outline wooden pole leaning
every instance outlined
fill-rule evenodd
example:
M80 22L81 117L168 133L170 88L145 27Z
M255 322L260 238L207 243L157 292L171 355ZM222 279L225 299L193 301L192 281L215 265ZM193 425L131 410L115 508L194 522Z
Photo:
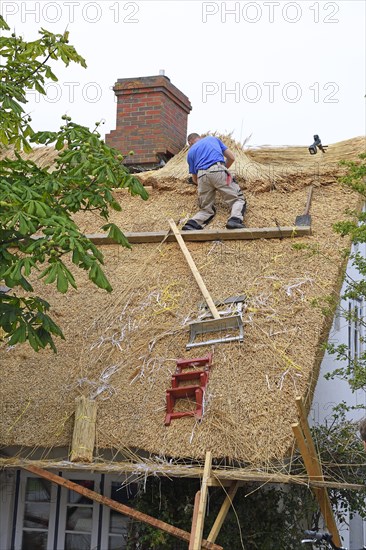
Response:
M200 502L201 496L201 492L200 490L196 492L195 496L193 514L192 518L191 533L190 538L189 549L187 550L192 550L193 548L194 538L196 530L197 524L197 520Z
M195 503L195 507L193 515L192 529L189 547L189 550L201 550L203 534L204 522L208 493L209 480L211 475L212 461L212 455L211 451L207 451L206 453L204 469L199 498L196 495Z
M310 480L315 481L324 481L324 476L308 423L304 405L301 397L296 397L296 403L299 415L299 422L292 425L292 428L308 474ZM341 547L341 541L335 519L326 487L313 487L313 491L318 501L319 505L326 527L332 535L334 544Z
M31 472L39 477L46 479L61 486L78 493L101 504L105 505L137 521L141 521L166 532L173 536L185 541L189 543L191 535L190 533L141 512L111 499L71 481L38 467L28 464L21 467L26 470ZM221 546L211 543L206 540L202 540L200 548L211 550L224 550Z
M233 500L239 487L240 487L242 482L236 481L232 483L218 514L216 519L207 538L208 542L215 542L222 526L227 515L232 505Z
M212 314L213 318L218 320L220 319L220 315L206 286L198 269L178 229L173 219L169 219L168 222L171 229L178 243L189 266L199 288Z

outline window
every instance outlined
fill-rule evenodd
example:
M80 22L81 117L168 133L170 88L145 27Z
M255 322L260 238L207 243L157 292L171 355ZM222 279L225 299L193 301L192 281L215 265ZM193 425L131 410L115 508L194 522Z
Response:
M70 550L89 550L98 548L98 535L99 509L100 505L96 502L87 498L80 494L65 488L61 488L60 508L58 526L58 534L57 549ZM76 474L68 474L63 476L91 490L100 492L101 475L86 475Z
M129 518L107 507L104 508L105 520L103 521L102 540L102 548L110 550L119 550L125 548L127 542ZM110 495L110 498L120 503L129 505L129 500L135 496L137 489L137 485L134 483L123 487L122 480L116 481L110 478L106 480L106 486L105 488L106 494Z
M22 476L20 484L20 492L18 500L18 519L21 518L17 525L15 540L15 550L22 550L50 550L53 546L54 505L56 501L57 488L48 481L27 474Z
M129 518L80 494L23 471L21 471L17 495L16 526L13 546L15 550L121 550L126 547ZM94 490L119 502L125 504L136 494L137 486L134 482L124 487L125 476L118 477L101 474L68 473L64 472L63 476L89 489Z

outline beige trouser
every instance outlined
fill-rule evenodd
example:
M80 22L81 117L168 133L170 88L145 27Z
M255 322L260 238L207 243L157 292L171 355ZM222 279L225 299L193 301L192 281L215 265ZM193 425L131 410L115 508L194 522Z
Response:
M200 209L191 219L195 220L198 224L203 225L207 224L214 216L216 211L214 207L216 191L220 193L225 202L231 210L231 217L239 218L242 222L244 214L246 202L242 191L239 185L229 176L225 167L220 164L215 164L205 170L199 170L197 175L198 187L198 202Z

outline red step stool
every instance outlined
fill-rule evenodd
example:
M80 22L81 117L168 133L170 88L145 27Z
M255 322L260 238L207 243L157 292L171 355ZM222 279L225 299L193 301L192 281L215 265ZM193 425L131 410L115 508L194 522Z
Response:
M166 391L167 407L167 411L165 419L165 425L170 425L172 419L180 418L188 416L195 416L199 421L202 417L203 407L203 388L196 385L184 386L176 388L171 388ZM174 412L174 407L177 399L186 398L190 397L194 397L196 402L196 407L195 411L190 411Z
M172 375L172 388L179 388L179 381L195 380L199 380L198 385L203 388L205 388L207 384L208 380L208 371L194 371L190 372L180 373Z
M176 371L172 378L172 388L166 391L166 410L165 425L170 425L172 419L180 418L188 416L195 416L199 421L202 417L203 411L203 397L208 381L209 373L209 369L212 363L212 353L202 358L186 359L178 359L176 363ZM174 407L177 400L184 398L194 398L196 407L193 411L174 412ZM178 385L182 381L197 381L198 384L182 386ZM197 370L186 372L181 372L184 368L204 367L204 370Z
M208 353L207 356L199 358L187 359L178 359L176 362L176 373L180 373L182 369L188 368L191 367L204 367L205 369L209 369L212 363L212 353Z

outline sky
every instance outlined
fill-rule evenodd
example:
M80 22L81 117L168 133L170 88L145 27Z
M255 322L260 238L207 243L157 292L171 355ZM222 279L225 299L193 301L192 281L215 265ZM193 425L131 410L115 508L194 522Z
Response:
M46 86L47 98L31 91L26 96L34 130L56 130L62 123L61 116L66 113L76 122L92 127L96 121L103 120L103 134L115 129L116 105L112 88L117 79L156 75L161 71L191 100L192 110L188 118L188 132L204 133L212 130L224 134L231 133L236 140L249 145L311 145L314 134L318 134L324 145L366 134L365 100L366 88L366 2L362 0L314 1L237 1L161 0L112 1L66 0L15 1L2 0L0 9L11 28L28 40L35 40L41 26L55 33L61 33L67 28L70 33L70 42L87 61L87 70L75 65L64 68L61 62L52 66L59 80Z

